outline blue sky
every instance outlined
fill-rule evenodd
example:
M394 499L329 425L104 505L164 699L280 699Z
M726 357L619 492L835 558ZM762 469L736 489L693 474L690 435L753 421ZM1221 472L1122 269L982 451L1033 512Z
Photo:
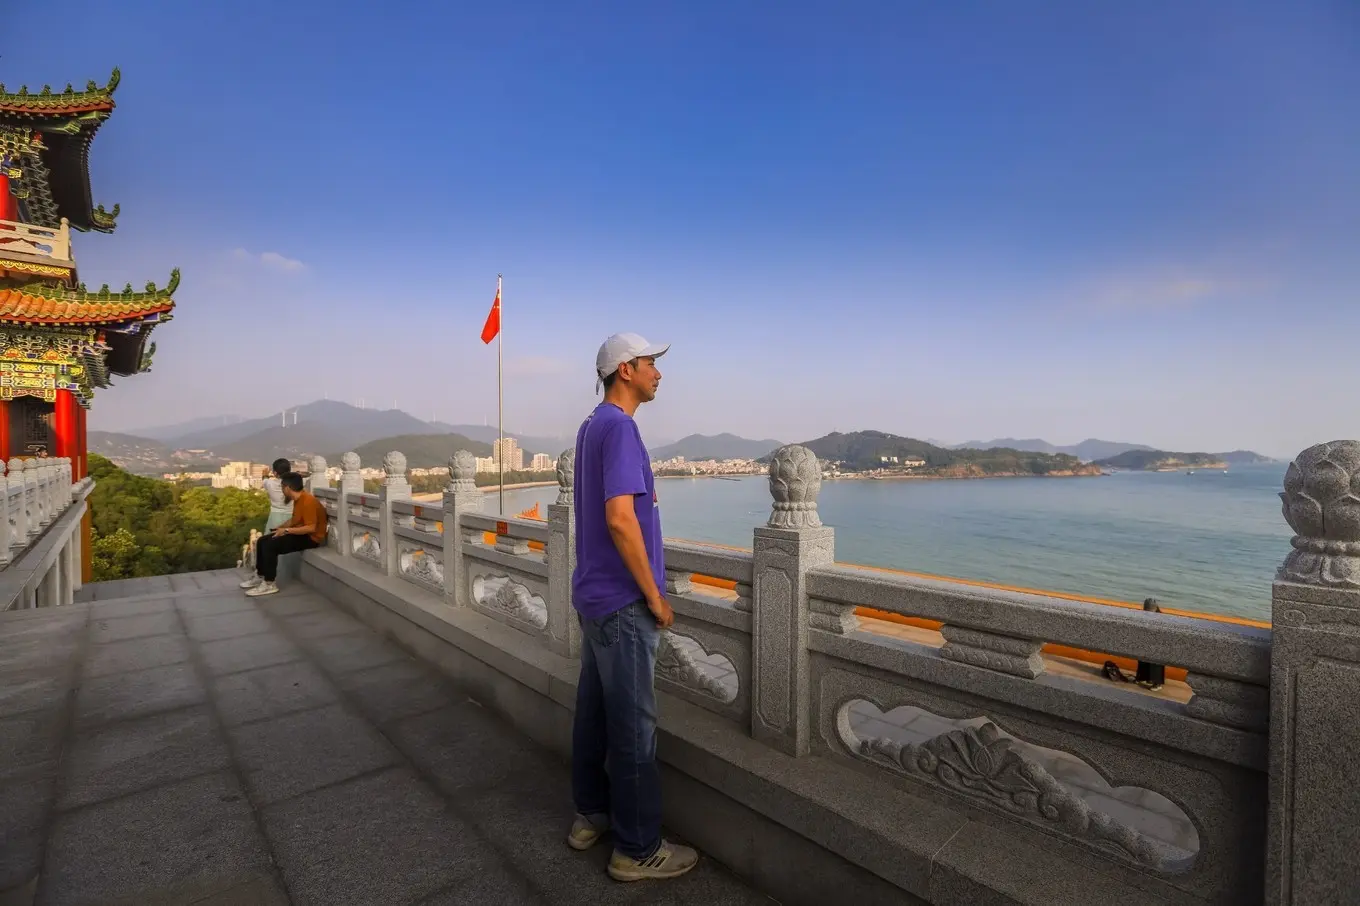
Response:
M1096 436L1186 450L1247 446L1282 455L1332 437L1357 436L1360 316L1360 7L1350 2L1015 2L354 4L353 2L63 3L60 27L31 3L9 14L0 71L6 85L102 81L120 65L119 106L91 155L96 201L123 206L118 233L81 237L76 251L86 283L139 284L183 268L177 320L159 329L155 370L100 395L91 424L117 430L224 412L252 415L327 395L459 422L495 421L495 354L477 339L499 272L505 273L507 425L533 434L569 433L592 404L594 350L606 334L625 329L671 343L660 396L641 419L653 437L724 431L791 441L866 427L954 441L1032 435L1063 443Z

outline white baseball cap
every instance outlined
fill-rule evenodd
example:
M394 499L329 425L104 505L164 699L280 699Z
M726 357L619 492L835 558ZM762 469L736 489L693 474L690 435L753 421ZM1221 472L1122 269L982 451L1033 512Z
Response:
M597 393L604 379L615 372L620 364L644 357L659 358L669 349L669 344L653 344L635 333L619 333L611 336L602 344L597 354L596 368L597 374Z

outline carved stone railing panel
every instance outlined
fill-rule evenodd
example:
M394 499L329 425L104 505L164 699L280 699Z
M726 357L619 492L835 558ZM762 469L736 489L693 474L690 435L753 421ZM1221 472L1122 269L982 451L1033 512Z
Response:
M656 677L659 688L734 721L744 727L750 723L750 639L747 633L677 615L677 620L670 630L663 632L657 660Z
M443 594L444 590L445 577L442 553L442 548L429 548L402 538L397 541L398 570L401 577L418 585Z
M963 809L974 809L990 823L1019 821L1031 830L1058 838L1094 864L1115 865L1130 879L1153 878L1147 889L1178 899L1187 893L1221 902L1251 902L1260 897L1265 774L1140 739L1135 721L1116 733L920 682L910 682L864 665L814 656L813 671L817 751ZM1005 679L1032 687L1046 680Z
M547 589L540 582L521 576L495 572L480 564L469 564L470 603L477 609L531 635L541 636L546 628L548 617L545 595Z
M945 625L940 630L946 642L940 650L941 656L957 661L1032 679L1044 673L1044 664L1039 652L1043 645L1042 641L1015 638L963 627Z
M1142 788L1113 788L1095 769L1070 753L1034 746L1009 735L985 717L951 721L917 707L898 707L884 713L871 703L857 698L841 707L841 740L854 756L1041 826L1115 852L1137 865L1163 872L1175 872L1190 867L1199 848L1198 834L1188 816L1162 795Z
M463 528L480 532L488 532L496 534L497 546L511 553L523 553L529 549L525 542L531 541L546 545L549 538L549 527L545 521L527 519L515 517L493 516L469 512L463 516Z
M380 531L377 526L368 526L352 523L351 536L351 552L352 556L368 561L381 567L384 563Z
M860 622L855 612L855 606L813 597L809 597L809 626L837 634L842 635L852 632L859 628Z
M59 228L50 228L16 221L0 220L0 253L50 259L59 264L73 264L69 223L66 218L61 218Z

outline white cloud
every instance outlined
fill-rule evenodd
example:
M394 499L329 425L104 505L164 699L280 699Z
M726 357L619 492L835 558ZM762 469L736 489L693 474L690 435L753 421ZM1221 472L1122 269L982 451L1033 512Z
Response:
M1096 283L1087 290L1079 294L1079 304L1090 305L1101 311L1118 311L1160 309L1186 307L1221 295L1235 286L1230 282L1204 276L1177 275L1156 277L1116 278Z
M258 254L250 252L243 248L237 248L232 253L232 257L238 261L260 265L277 271L295 273L306 270L306 265L300 260L288 257L275 251L266 251Z

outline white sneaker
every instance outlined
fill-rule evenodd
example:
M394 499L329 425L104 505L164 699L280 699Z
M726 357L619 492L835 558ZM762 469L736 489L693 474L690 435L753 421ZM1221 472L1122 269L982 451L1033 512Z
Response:
M247 596L264 596L278 593L279 589L274 582L269 582L263 581L246 592Z
M258 574L255 574L240 583L239 587L243 589L251 589L260 585L263 580Z
M611 856L607 871L614 880L625 882L669 879L681 876L695 867L698 861L698 853L690 847L663 841L656 852L649 858L642 860L634 860L615 850Z

